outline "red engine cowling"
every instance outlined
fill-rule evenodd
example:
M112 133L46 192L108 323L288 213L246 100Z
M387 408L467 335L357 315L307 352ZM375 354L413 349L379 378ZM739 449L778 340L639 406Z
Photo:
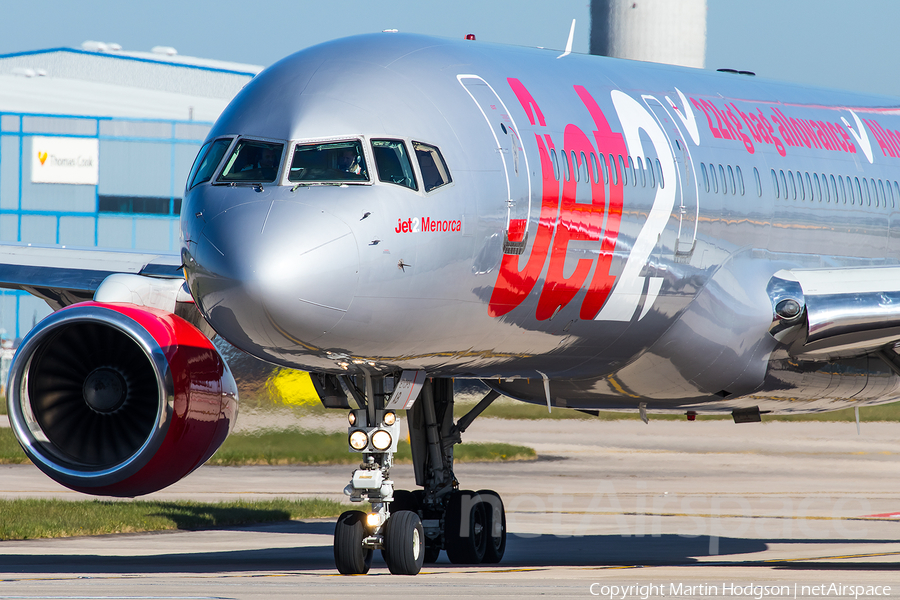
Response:
M57 311L38 324L23 341L9 370L8 409L11 426L31 461L50 477L73 490L98 495L129 497L154 492L176 482L205 462L222 445L237 417L237 386L227 365L209 339L190 323L166 311L132 305L85 302Z

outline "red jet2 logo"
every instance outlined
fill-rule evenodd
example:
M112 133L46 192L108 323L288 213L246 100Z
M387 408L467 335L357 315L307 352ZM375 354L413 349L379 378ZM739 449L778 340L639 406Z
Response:
M542 199L538 228L527 263L520 269L519 255L504 254L488 308L489 315L495 317L505 315L520 305L533 290L549 257L549 265L536 310L537 320L549 319L570 303L587 283L579 315L584 320L630 321L642 296L647 295L640 318L646 314L659 292L663 279L642 277L640 273L668 220L674 205L677 174L668 141L650 113L634 99L618 91L612 91L612 99L624 133L613 132L602 110L583 86L573 87L593 121L592 139L576 125L568 124L564 129L563 150L570 157L568 177L562 177L562 195L549 154L556 151L551 136L540 129L547 127L545 116L531 94L518 79L509 78L508 82L536 131L534 135L541 163ZM603 180L595 184L593 176L580 184L591 187L591 204L575 202L578 183L572 169L586 168L582 160L593 153L615 162L628 155L628 147L636 157L643 155L639 130L648 134L663 168L665 180L673 183L659 189L652 208L632 248L615 289L616 277L609 272L618 237L623 207L623 182L620 169L614 167L608 181L609 198ZM569 278L563 273L569 241L596 241L600 245L597 259L580 259ZM667 97L669 104L687 126L695 123L690 107L685 108L686 118ZM651 280L645 292L645 279Z

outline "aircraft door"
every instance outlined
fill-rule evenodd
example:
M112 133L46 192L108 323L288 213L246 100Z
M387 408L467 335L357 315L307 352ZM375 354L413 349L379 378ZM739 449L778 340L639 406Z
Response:
M505 200L507 208L507 221L503 249L505 254L523 254L527 243L531 200L531 185L527 157L519 134L519 130L506 106L489 84L479 76L460 74L458 80L479 108L491 132L495 151L501 162L507 185L507 196Z
M676 257L687 258L692 252L695 245L699 213L699 186L697 185L696 174L688 146L680 129L667 108L656 97L644 95L642 98L657 120L669 141L676 165L679 181L674 183L678 186L676 200L676 209L679 213L679 224L675 252Z

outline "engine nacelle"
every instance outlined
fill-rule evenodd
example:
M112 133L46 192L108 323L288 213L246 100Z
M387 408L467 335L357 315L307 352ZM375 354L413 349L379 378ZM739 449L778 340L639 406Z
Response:
M208 338L186 320L165 311L133 305L84 302L57 311L35 326L19 347L10 370L7 392L10 423L25 451L34 464L57 482L77 491L98 495L129 497L154 492L176 482L205 462L222 445L237 417L237 386L227 365Z

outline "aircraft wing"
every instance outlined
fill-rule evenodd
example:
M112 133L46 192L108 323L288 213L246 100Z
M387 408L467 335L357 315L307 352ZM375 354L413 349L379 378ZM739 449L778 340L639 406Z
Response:
M177 254L141 253L98 249L70 248L24 244L0 244L0 287L23 290L44 300L55 310L74 303L92 299L95 291L107 276L118 273L144 275L162 278L182 278L181 259Z
M791 353L796 356L806 358L832 358L876 352L900 340L900 267L867 267L857 268L803 270L799 269L778 271L769 283L769 293L775 307L776 317L773 334L784 339L792 328L797 335ZM791 307L782 303L794 299L802 311L792 319L779 314L779 307L789 315Z

